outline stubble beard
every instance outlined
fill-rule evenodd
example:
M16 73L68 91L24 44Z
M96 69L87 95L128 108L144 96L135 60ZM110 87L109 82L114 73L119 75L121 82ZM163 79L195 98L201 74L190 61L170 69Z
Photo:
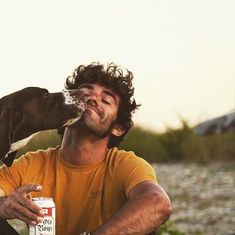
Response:
M115 123L115 120L112 121L108 123L104 121L99 123L95 122L89 115L84 114L80 120L78 121L78 125L84 128L89 132L95 136L100 139L104 138L111 134L111 131Z

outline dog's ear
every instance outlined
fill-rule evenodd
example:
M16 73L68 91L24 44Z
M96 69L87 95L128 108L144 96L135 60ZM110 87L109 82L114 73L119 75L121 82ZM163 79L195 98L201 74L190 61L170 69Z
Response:
M7 155L6 157L2 159L2 162L8 167L10 167L13 163L16 156L17 151L13 151L15 152L12 152L8 154Z
M18 109L13 106L12 107L12 112L11 110L12 116L12 123L9 124L13 127L11 128L14 133L14 129L18 127L17 126L21 124L23 117L22 112L18 111L20 110ZM13 138L15 137L13 134ZM15 139L11 140L14 141L14 140Z
M12 111L13 110L9 107L2 107L0 111L0 159L2 159L8 152L10 148L11 144L11 140L13 136L13 130L11 117Z

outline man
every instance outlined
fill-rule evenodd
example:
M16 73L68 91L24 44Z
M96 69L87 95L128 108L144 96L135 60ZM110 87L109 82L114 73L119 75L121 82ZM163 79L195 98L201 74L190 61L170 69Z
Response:
M56 235L90 234L94 235L147 234L156 229L169 218L172 211L170 200L163 189L157 184L154 170L148 163L133 153L116 149L124 136L132 126L132 114L138 106L133 98L134 90L132 83L133 74L128 71L125 75L123 70L113 64L109 64L106 69L102 64L94 63L87 66L79 66L66 81L66 88L83 90L86 101L86 108L81 120L72 126L66 128L64 133L60 132L63 136L62 145L52 149L28 153L15 162L11 168L2 167L0 174L0 194L1 198L0 215L1 219L8 219L17 218L29 224L36 224L42 220L43 213L28 197L29 192L34 197L44 196L53 198L56 205Z

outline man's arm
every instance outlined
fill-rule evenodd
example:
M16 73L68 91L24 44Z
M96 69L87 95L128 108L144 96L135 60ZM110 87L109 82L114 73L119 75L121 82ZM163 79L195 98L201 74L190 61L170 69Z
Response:
M140 235L147 234L158 228L168 219L172 212L172 208L171 203L169 198L163 189L158 185L150 181L146 181L139 184L133 188L130 192L128 196L128 200L122 208L116 213L105 223L92 233L92 235L132 235Z
M1 206L4 202L6 198L6 195L4 191L0 188L0 208ZM3 220L0 215L0 224L1 224Z
M43 213L40 207L39 207L31 201L28 196L29 193L35 191L39 191L41 190L41 186L33 184L29 185L26 185L21 187L14 192L8 196L6 196L4 191L0 188L0 219L2 220L13 219L19 219L28 224L36 225L37 223L42 221Z

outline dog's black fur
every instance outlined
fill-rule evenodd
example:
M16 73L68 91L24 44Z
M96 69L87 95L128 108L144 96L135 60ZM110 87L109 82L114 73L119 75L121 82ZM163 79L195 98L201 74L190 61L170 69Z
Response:
M11 144L28 137L39 131L52 129L56 129L61 127L70 120L76 118L81 111L75 104L65 104L65 99L62 92L54 93L49 93L46 89L37 87L28 87L26 88L6 96L0 99L0 158L7 166L11 166L14 160L17 151L10 152Z

